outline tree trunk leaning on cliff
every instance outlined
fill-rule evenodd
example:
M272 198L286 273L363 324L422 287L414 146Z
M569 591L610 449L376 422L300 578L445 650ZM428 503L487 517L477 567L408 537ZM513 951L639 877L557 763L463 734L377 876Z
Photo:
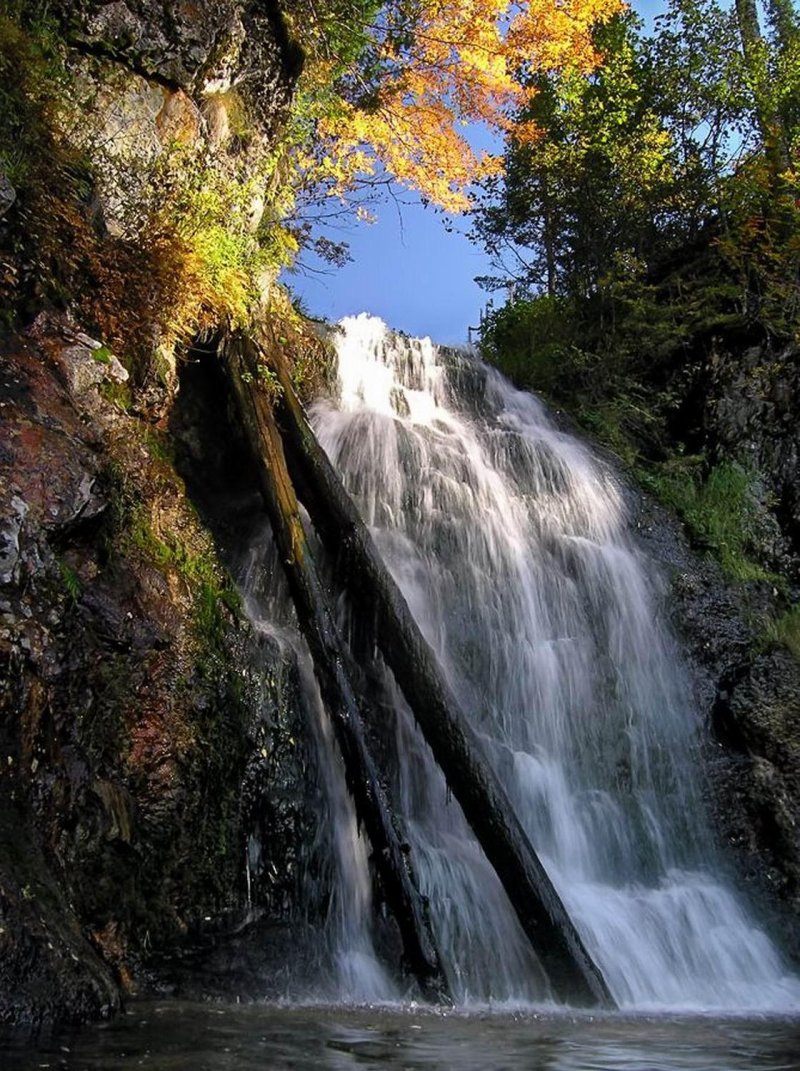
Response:
M237 338L228 343L225 354L239 412L259 470L263 496L303 633L308 643L326 708L330 715L344 761L347 784L372 846L373 856L387 900L400 929L407 966L416 975L425 995L440 1000L450 998L423 901L414 883L390 815L377 772L366 745L360 708L346 670L349 654L337 628L311 554L269 399L259 384L258 352L249 340Z
M505 789L485 756L482 745L444 679L435 656L416 623L403 596L383 562L369 532L308 423L284 363L277 356L271 361L283 393L279 411L289 465L314 525L334 559L338 574L362 611L374 622L376 640L471 828L502 883L521 924L548 977L556 996L565 1002L613 1007L615 1003L600 971L587 950L518 819Z

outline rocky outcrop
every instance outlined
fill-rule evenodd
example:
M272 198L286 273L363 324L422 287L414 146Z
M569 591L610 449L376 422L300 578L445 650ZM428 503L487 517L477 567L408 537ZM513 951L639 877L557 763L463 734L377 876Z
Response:
M68 307L80 323L118 351L136 386L174 376L174 349L232 319L241 324L267 303L276 276L290 255L294 240L282 223L290 205L288 139L281 139L303 54L287 30L282 5L268 0L229 0L172 5L155 0L103 3L90 0L60 0L51 4L32 4L0 16L0 68L17 78L0 111L0 135L18 142L8 175L0 175L0 297L20 323L29 323L44 307Z
M290 657L270 637L256 635L243 618L213 544L171 463L166 437L128 410L124 372L109 355L63 318L41 317L28 335L8 340L0 377L3 436L0 451L0 971L0 1023L81 1018L111 1012L126 990L137 987L148 959L204 928L213 930L261 911L283 918L296 898L298 823L303 821L307 759L299 740L296 674Z
M4 70L18 61L21 77L5 108L23 110L20 180L0 176L0 290L18 325L0 343L0 1023L84 1018L111 1012L169 949L260 915L283 920L297 902L299 825L307 821L308 759L299 726L298 672L291 649L247 624L222 559L233 569L249 515L226 527L231 466L225 461L228 430L197 425L202 415L175 408L179 364L193 332L211 332L232 312L225 299L236 284L254 306L272 284L256 235L277 164L276 135L284 121L302 60L274 0L203 0L175 5L156 0L56 0L39 21L37 4L1 18ZM243 261L226 277L214 254L232 233ZM17 129L20 118L3 114L4 129Z
M704 400L703 424L708 438L720 453L738 459L757 473L761 481L760 492L764 512L774 517L777 523L765 526L758 536L762 558L774 569L796 580L800 579L800 423L797 418L800 407L800 351L796 343L779 342L766 337L762 342L735 346L735 340L713 340L705 367L703 391Z
M674 573L675 620L714 689L706 708L719 748L711 763L718 823L737 854L746 879L780 905L779 920L784 946L800 954L800 681L798 657L771 634L768 622L782 613L796 613L800 567L800 425L796 419L800 403L800 353L796 342L781 340L753 327L711 338L697 381L702 405L699 416L705 440L715 457L736 459L751 475L752 519L750 535L753 555L775 576L774 582L731 584L708 562Z
M224 150L233 132L234 120L247 113L248 138L271 143L285 118L302 64L302 53L287 31L281 6L273 0L204 0L176 5L155 0L115 0L109 4L90 0L60 0L50 8L60 19L64 36L73 51L70 65L84 96L85 128L75 130L76 139L84 144L106 177L105 216L113 225L129 204L156 158L180 145L197 146L213 154ZM238 145L233 155L241 156L244 146Z
M274 0L198 0L192 3L167 3L162 0L58 0L50 5L50 11L59 16L67 39L78 48L113 60L154 82L197 99L241 85L248 101L256 107L263 125L268 126L280 120L289 101L303 57L286 32L281 6Z

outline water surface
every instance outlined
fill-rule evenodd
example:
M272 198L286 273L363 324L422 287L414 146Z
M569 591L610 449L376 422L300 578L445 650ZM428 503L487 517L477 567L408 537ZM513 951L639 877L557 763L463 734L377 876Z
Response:
M598 1016L487 1011L439 1013L420 1008L227 1006L171 1002L133 1003L126 1015L109 1024L89 1028L74 1037L56 1036L33 1047L29 1041L0 1047L0 1063L5 1071L30 1071L47 1068L86 1071L145 1068L155 1071L320 1071L324 1069L458 1069L462 1071L780 1071L800 1070L800 1019L618 1016Z

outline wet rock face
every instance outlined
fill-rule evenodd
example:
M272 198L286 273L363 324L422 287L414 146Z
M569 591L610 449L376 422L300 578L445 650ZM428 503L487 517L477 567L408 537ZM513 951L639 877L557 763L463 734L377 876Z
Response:
M768 638L764 623L776 614L773 586L769 582L735 583L727 581L715 564L692 552L673 518L635 495L632 509L649 552L664 564L668 580L668 601L673 623L695 668L699 706L711 730L713 743L708 759L713 813L723 839L733 848L746 882L779 905L784 945L800 957L800 667L793 656ZM741 332L713 339L703 354L697 381L697 420L702 428L702 439L712 456L735 459L752 473L753 515L752 550L761 563L796 587L800 577L800 354L796 344L756 336L753 328L748 338Z
M0 1025L36 1024L55 1020L82 1021L90 1018L107 1017L120 1007L119 987L111 969L89 944L76 918L70 911L62 889L44 860L28 825L24 811L10 802L6 791L0 791L0 956ZM12 775L8 769L5 773L6 784Z
M678 522L654 502L629 489L628 500L638 537L646 552L660 564L665 578L664 605L692 670L697 707L709 730L705 761L709 791L708 803L720 840L728 845L745 887L775 910L774 926L784 948L800 960L800 701L800 667L787 650L766 646L759 626L772 602L769 584L738 585L726 580L715 562L700 557L689 546Z
M755 656L741 679L726 697L720 697L717 712L723 734L727 733L736 752L750 760L749 776L732 788L749 820L741 846L752 857L762 850L770 862L768 878L778 894L798 907L800 903L800 665L784 650L771 650Z
M115 363L64 320L39 320L28 337L8 340L0 370L0 703L0 1023L85 1018L113 1011L121 989L134 988L146 962L192 933L261 911L284 916L295 896L305 771L298 721L297 682L290 660L271 639L257 636L226 600L227 583L211 539L200 523L170 460L168 438L126 411Z
M206 929L217 932L254 915L282 918L296 905L307 775L296 674L290 654L244 621L216 547L221 537L241 538L236 524L210 535L175 468L169 423L178 375L172 342L162 334L160 310L148 288L143 315L120 325L107 317L104 340L120 351L130 371L67 315L39 316L25 334L0 338L0 988L0 1022L81 1019L114 1010L121 990L136 989L159 955ZM56 0L46 8L59 21L75 114L59 134L86 154L93 167L91 234L103 235L102 262L141 238L141 190L152 192L156 163L186 158L223 176L237 176L269 152L288 106L301 59L272 0L203 0L174 4L156 0ZM79 303L80 293L102 291L91 273L62 298L98 324L105 322ZM0 215L16 212L16 193L0 174ZM26 323L37 313L39 290L23 297ZM206 443L204 461L223 452ZM189 438L217 432L187 427ZM121 299L98 293L115 311ZM120 275L135 262L121 257Z

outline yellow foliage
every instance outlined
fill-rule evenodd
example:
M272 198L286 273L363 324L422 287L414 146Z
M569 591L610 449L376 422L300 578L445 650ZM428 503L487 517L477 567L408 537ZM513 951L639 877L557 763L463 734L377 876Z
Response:
M331 54L313 56L306 73L306 100L315 100L319 109L315 119L316 152L305 154L299 165L336 196L353 187L359 176L373 174L379 164L398 181L449 211L461 212L470 206L469 184L501 169L500 160L491 154L473 150L462 129L478 122L501 136L510 129L512 115L527 103L532 93L529 76L532 71L573 69L587 74L600 61L592 42L592 27L622 10L624 0L528 0L527 4L504 0L419 0L411 9L399 1L383 6L366 32L373 59L372 80L367 85L354 64L342 77ZM348 88L338 95L320 91L338 77ZM536 137L535 127L515 125L515 137Z

